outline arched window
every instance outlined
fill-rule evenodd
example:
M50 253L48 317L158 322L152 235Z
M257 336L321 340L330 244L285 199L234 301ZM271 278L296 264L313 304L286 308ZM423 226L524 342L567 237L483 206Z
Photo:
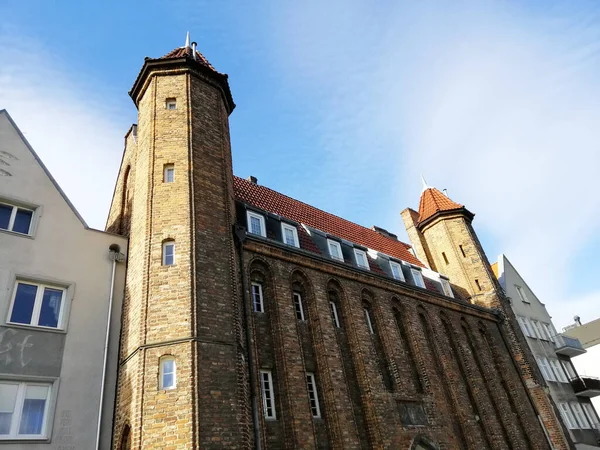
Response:
M405 353L408 357L410 365L413 382L416 391L420 393L424 391L423 386L419 372L416 356L410 342L407 330L408 326L404 320L404 316L401 312L401 307L399 302L397 299L393 299L392 304L392 310L400 338L400 344Z
M170 355L161 357L159 364L159 389L164 390L176 389L176 361L174 357Z
M125 425L122 433L120 442L119 446L119 450L130 450L131 446L131 435L130 437L131 432L130 431L131 429L129 425Z
M164 240L162 247L162 265L166 266L175 265L175 240Z

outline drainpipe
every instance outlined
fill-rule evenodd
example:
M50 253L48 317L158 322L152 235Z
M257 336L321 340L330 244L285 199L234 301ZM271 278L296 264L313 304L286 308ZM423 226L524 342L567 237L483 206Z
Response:
M105 342L104 349L100 399L98 410L98 421L96 437L96 450L99 450L103 404L106 373L108 357L108 351L110 332L110 326L113 301L116 266L117 262L123 261L124 256L120 251L120 246L117 244L112 244L109 248L109 259L112 260L112 267L110 283L109 300L107 316Z
M249 308L249 300L247 294L246 278L243 267L243 244L246 238L246 230L239 226L234 226L234 233L239 251L239 264L241 277L242 291L242 297L244 305L243 311L245 327L245 334L248 357L248 365L251 393L252 416L253 422L255 446L255 450L261 450L261 438L259 416L257 397L258 397L256 386L254 351L252 346L251 329L249 319L251 315Z

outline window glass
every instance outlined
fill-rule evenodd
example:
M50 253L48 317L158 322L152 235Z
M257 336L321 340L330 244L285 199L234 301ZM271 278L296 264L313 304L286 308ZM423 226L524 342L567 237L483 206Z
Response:
M15 406L18 390L18 384L14 384L0 383L0 435L9 435L13 416L15 410Z
M44 421L44 416L49 387L48 386L28 385L26 389L19 429L19 435L40 435L42 432Z
M13 207L8 205L2 204L0 204L0 229L8 230Z
M248 231L252 234L261 236L266 237L265 227L264 222L264 217L254 212L249 211L247 212L248 224Z
M276 419L276 414L274 400L274 396L272 382L271 371L262 370L261 373L261 388L263 400L263 405L265 418L270 419Z
M357 265L362 268L368 269L369 265L366 254L364 251L358 249L354 249L355 256Z
M262 285L258 283L252 283L252 291L253 307L255 312L262 312L264 311L263 304Z
M396 279L404 281L404 278L400 264L390 261L390 265L393 277Z
M174 358L168 357L161 360L161 389L171 389L175 388L175 368L176 366Z
M166 164L164 167L164 182L166 183L170 183L174 182L174 165L172 164Z
M335 259L342 261L344 260L343 257L341 250L340 244L336 241L328 240L328 244L330 256Z
M18 208L16 214L13 226L12 231L25 234L29 234L30 226L33 214L33 211Z
M306 376L307 381L307 385L312 414L314 418L320 418L320 408L318 399L316 383L314 374L308 372Z
M172 243L165 243L163 247L163 265L174 265L174 258L175 244L171 242Z
M293 295L294 302L296 315L297 320L305 320L304 318L304 314L301 294L297 292L294 292Z
M41 326L57 327L59 322L59 317L64 290L60 290L46 287L44 291L40 313L38 324Z
M411 272L413 276L414 282L417 287L425 288L424 280L420 271L415 269L411 269Z
M454 297L453 296L452 290L450 284L447 280L443 279L441 279L441 284L445 295L450 297Z
M584 414L580 404L577 402L571 402L571 406L578 424L580 428L585 429L589 429L590 425L587 419Z
M367 323L368 329L370 334L374 334L374 330L372 324L370 314L368 308L363 308L365 317Z
M22 283L18 282L10 321L16 323L31 324L38 286L30 284Z
M340 325L337 310L336 304L332 301L330 301L330 305L333 323L336 328L340 328Z

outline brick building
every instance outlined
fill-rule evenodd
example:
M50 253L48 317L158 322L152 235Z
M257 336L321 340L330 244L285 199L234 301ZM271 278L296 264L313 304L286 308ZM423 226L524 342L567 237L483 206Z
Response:
M522 449L572 448L529 352L471 225L473 214L434 189L425 189L418 212L407 209L402 213L413 247L380 228L367 229L259 185L255 178L243 179L233 176L227 116L235 109L226 76L214 69L190 42L159 59L146 59L130 93L139 111L139 122L127 132L125 150L106 229L129 236L129 255L123 316L113 449L265 448Z

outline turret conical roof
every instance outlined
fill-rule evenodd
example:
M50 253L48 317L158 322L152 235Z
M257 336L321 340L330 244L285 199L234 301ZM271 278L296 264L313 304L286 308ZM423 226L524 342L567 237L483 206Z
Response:
M421 223L430 218L438 212L464 209L464 205L456 203L437 189L435 188L429 187L423 191L420 199L419 210L419 217L418 222Z

